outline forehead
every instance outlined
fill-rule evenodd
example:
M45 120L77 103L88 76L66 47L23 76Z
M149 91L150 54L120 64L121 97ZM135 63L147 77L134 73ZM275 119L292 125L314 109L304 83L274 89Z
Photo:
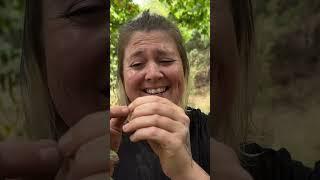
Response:
M134 32L131 36L126 48L125 51L130 54L136 51L142 51L147 49L151 49L164 51L170 53L174 53L178 52L176 44L174 40L169 34L168 32L162 31L137 31L139 32Z
M130 39L128 43L128 46L146 45L155 44L160 45L164 44L169 45L175 45L175 42L168 32L162 31L137 31L132 34Z

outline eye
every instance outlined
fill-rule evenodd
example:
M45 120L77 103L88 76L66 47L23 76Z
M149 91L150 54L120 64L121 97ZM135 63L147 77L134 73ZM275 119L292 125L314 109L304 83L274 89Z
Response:
M131 64L130 67L134 69L141 69L142 68L144 64L141 62L135 62Z
M98 6L99 5L95 5L93 6L87 6L81 7L71 11L72 12L68 13L68 17L78 17L83 16L96 15L102 13L106 11L106 7Z
M160 62L159 60L160 64L166 65L169 65L173 63L175 60L170 58L162 58L161 60L160 58Z
M67 10L64 17L75 23L79 25L96 25L105 24L107 17L107 8L106 1L96 1L90 0L92 1L86 0L78 0L78 1L70 6Z

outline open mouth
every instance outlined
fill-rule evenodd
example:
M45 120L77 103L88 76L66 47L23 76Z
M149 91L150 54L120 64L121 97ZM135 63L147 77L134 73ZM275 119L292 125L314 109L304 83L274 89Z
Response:
M147 88L143 90L144 92L150 95L157 95L162 94L168 90L169 89L168 85L167 87L152 88Z

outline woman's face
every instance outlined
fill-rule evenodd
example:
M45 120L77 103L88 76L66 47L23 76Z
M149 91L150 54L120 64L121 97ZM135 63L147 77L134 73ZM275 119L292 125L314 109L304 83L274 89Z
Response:
M184 91L184 72L181 58L174 40L164 31L152 31L148 32L142 31L133 33L125 49L123 64L123 78L125 91L130 102L131 102L138 97L152 95L160 96L168 99L177 104L181 103L182 96Z
M58 112L67 125L71 126L87 114L99 111L106 110L107 106L107 53L108 43L107 39L108 35L107 26L107 5L105 0L84 0L80 1L76 0L43 0L43 28L45 55L46 59L47 82L51 97Z

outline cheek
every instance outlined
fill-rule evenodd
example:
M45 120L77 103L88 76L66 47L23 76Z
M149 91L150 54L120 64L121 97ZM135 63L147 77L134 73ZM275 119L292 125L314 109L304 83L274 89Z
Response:
M184 89L184 75L182 66L175 66L171 68L166 70L167 77L168 77L174 89L173 88L175 95L176 93L177 97L181 96L182 93L183 95Z
M132 100L139 96L140 89L141 85L143 82L144 78L142 74L142 73L137 72L132 70L124 70L124 85L125 91L130 101L134 101Z
M70 126L74 124L84 116L97 111L104 110L107 108L107 98L99 92L103 87L106 81L106 62L104 61L106 58L104 40L105 35L103 35L96 30L89 31L84 29L78 30L65 25L63 29L58 29L53 24L44 32L47 32L45 46L47 74L49 91L54 104L57 111L65 122Z

